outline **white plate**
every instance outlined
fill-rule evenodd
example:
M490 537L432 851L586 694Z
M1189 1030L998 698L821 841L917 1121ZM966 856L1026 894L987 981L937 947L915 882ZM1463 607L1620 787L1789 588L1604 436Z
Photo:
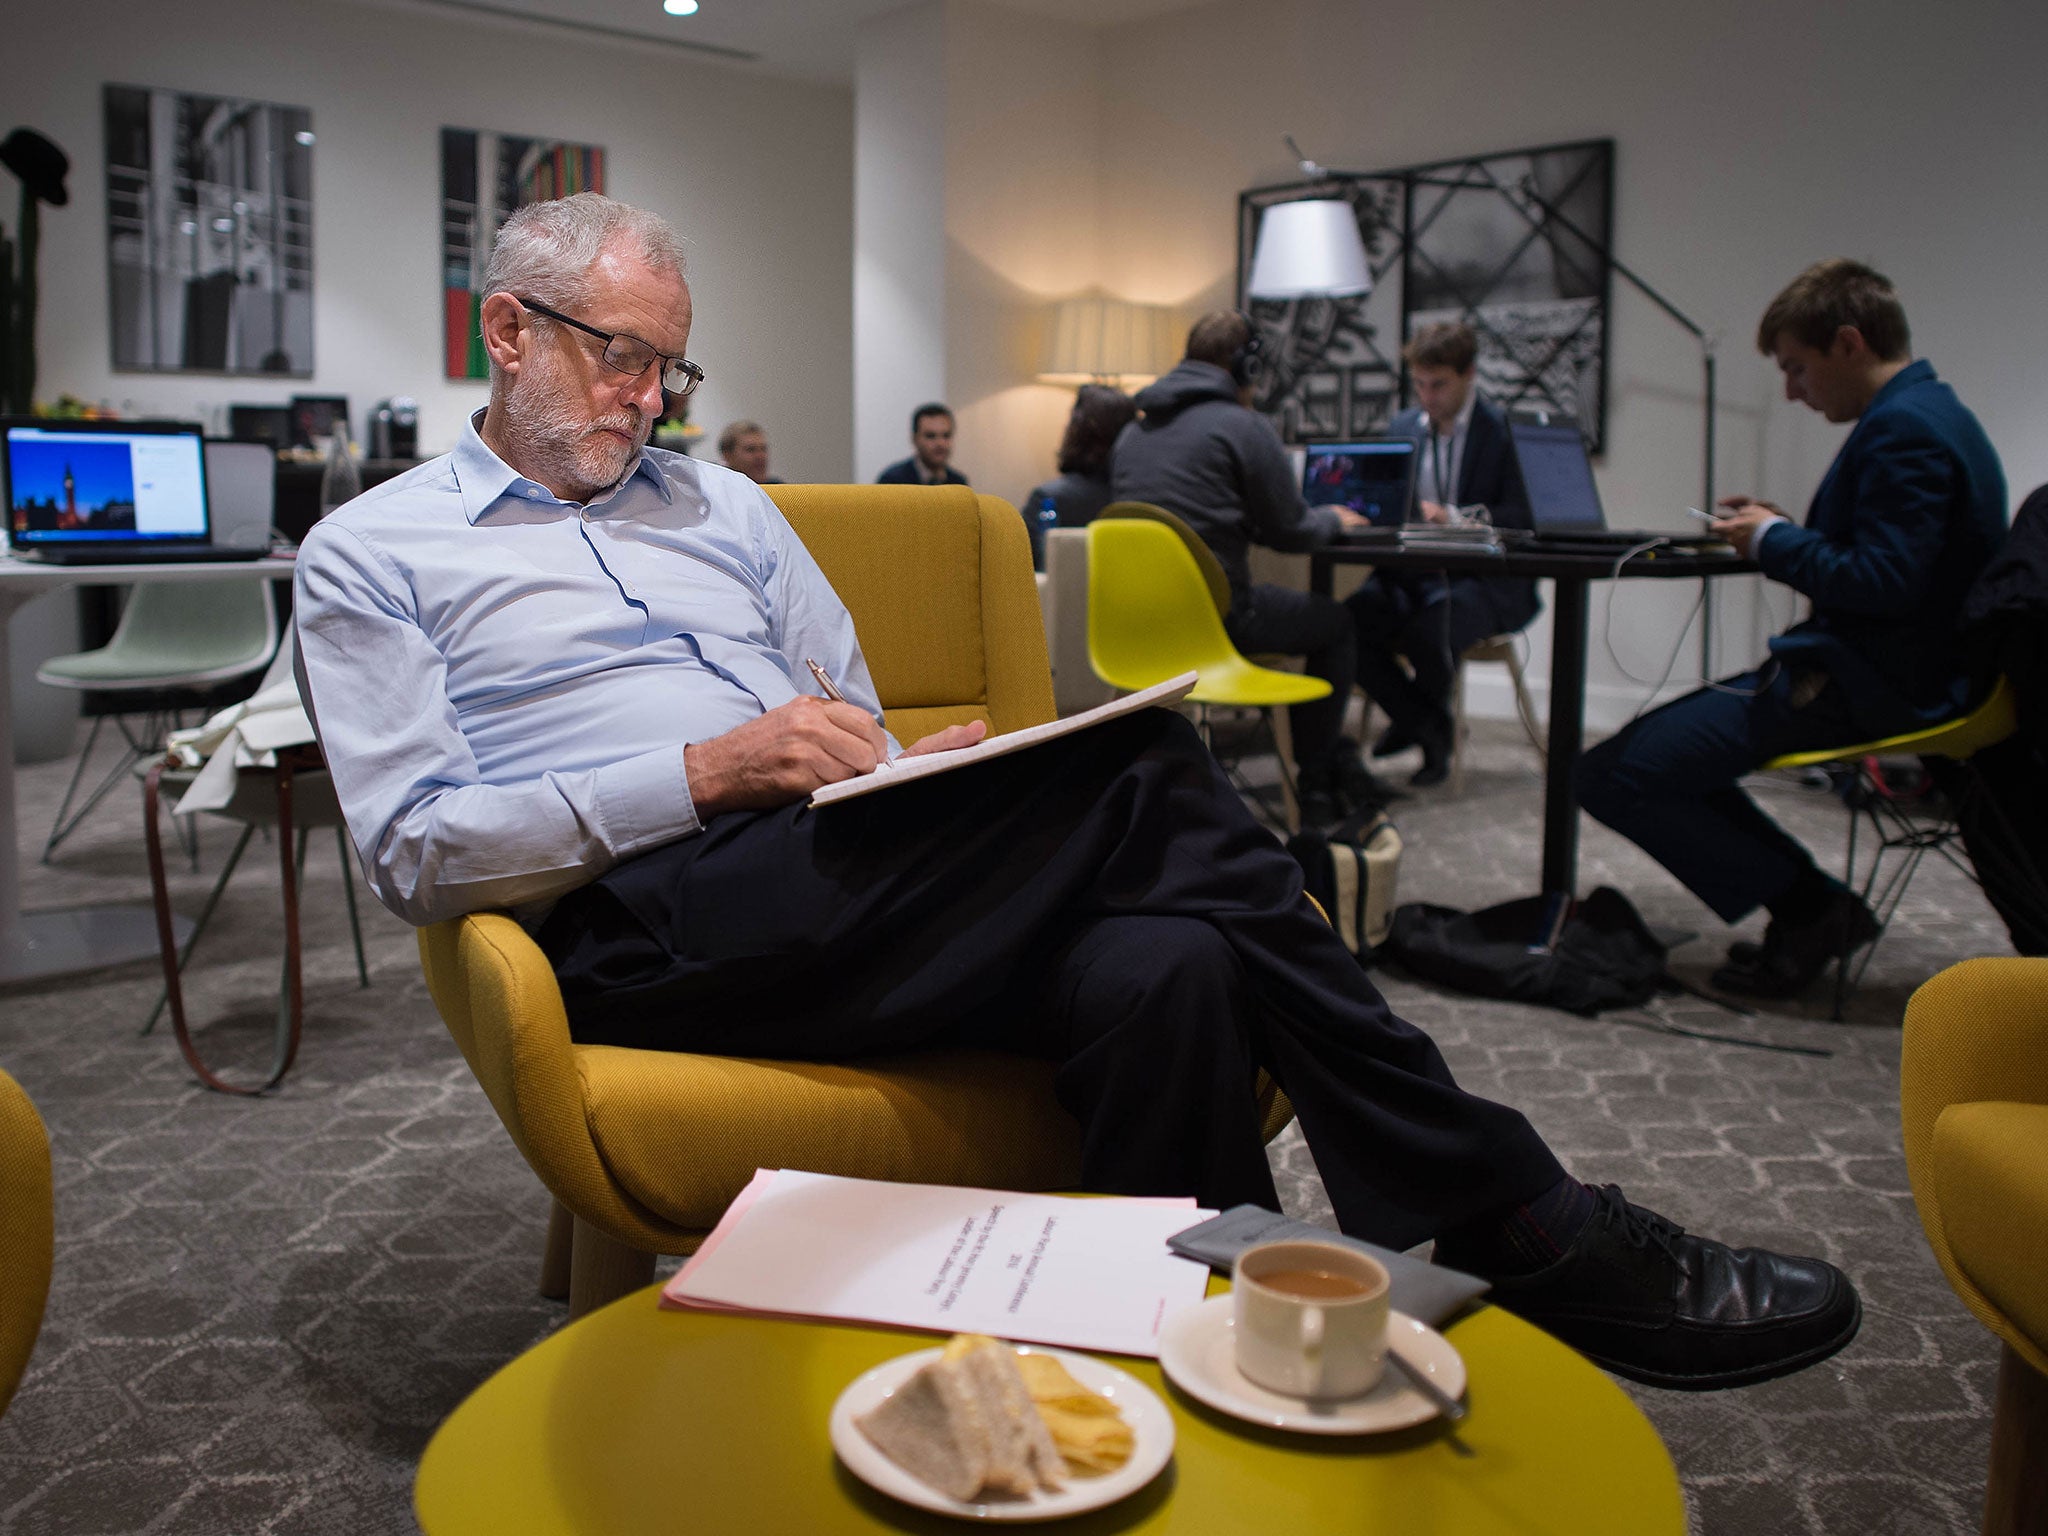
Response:
M1065 1487L1055 1492L1040 1490L1025 1498L1004 1497L980 1502L957 1501L906 1472L872 1443L853 1421L885 1400L921 1366L940 1357L941 1348L930 1348L892 1359L862 1374L841 1393L830 1414L829 1431L834 1450L852 1473L878 1491L922 1508L967 1519L1022 1522L1056 1519L1105 1506L1131 1494L1151 1481L1171 1459L1174 1442L1174 1420L1159 1396L1127 1373L1089 1356L1038 1346L1019 1346L1025 1352L1046 1354L1058 1360L1083 1385L1112 1399L1134 1432L1134 1450L1124 1467L1098 1477L1069 1476Z
M1316 1401L1272 1392L1245 1379L1235 1364L1233 1298L1225 1293L1167 1317L1160 1334L1160 1364L1167 1377L1188 1394L1218 1411L1261 1425L1315 1434L1354 1435L1405 1428L1430 1421L1438 1410L1391 1364L1373 1390L1356 1398L1334 1402ZM1399 1310L1390 1313L1389 1342L1454 1400L1462 1396L1467 1372L1457 1351L1440 1333Z

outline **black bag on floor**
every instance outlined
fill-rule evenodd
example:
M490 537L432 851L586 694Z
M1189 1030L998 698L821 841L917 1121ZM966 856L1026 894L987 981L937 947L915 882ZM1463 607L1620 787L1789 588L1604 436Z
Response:
M1424 904L1407 904L1396 910L1385 955L1415 975L1472 994L1546 1005L1589 1016L1607 1008L1643 1005L1662 989L1667 952L1624 896L1604 885L1571 906L1547 949L1537 942L1547 917L1556 921L1544 896L1523 898L1470 913Z
M1363 964L1370 964L1379 947L1386 942L1393 918L1402 841L1398 832L1382 811L1364 812L1326 830L1306 826L1287 841L1287 850L1302 867L1305 887L1322 908L1347 949Z

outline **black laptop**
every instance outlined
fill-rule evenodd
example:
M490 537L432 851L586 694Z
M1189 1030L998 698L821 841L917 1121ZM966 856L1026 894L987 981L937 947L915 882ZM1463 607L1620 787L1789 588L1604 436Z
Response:
M9 547L14 556L61 564L169 563L255 559L268 553L263 547L217 545L211 542L205 454L201 427L195 423L0 418L0 493L8 510Z
M1534 544L1547 549L1581 549L1618 552L1639 545L1696 546L1722 543L1710 535L1608 528L1583 435L1576 424L1527 421L1519 418L1510 420L1510 436L1531 514Z
M1366 518L1375 530L1395 530L1413 515L1418 443L1410 437L1374 437L1339 443L1313 444L1306 448L1302 474L1302 496L1309 505L1340 505Z

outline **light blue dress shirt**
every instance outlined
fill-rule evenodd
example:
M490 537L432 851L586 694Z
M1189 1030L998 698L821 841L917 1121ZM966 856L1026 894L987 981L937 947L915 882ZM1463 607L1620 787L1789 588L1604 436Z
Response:
M295 621L310 703L352 836L377 896L400 917L421 925L482 908L506 907L531 926L556 899L624 859L702 830L684 772L683 746L723 734L816 687L805 658L816 658L850 701L880 717L878 699L844 605L772 501L744 475L659 449L646 449L616 487L584 505L564 502L504 464L477 435L478 413L454 450L366 493L317 524L300 549L295 585Z

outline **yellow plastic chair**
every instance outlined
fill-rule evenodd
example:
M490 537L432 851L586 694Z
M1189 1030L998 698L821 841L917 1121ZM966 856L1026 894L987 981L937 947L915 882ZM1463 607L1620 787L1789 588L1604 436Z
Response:
M1173 528L1152 520L1100 518L1089 524L1089 647L1091 664L1102 679L1120 690L1135 691L1193 669L1200 677L1188 698L1202 707L1201 726L1208 737L1208 705L1258 709L1272 738L1289 806L1298 803L1292 772L1280 744L1275 709L1329 696L1328 681L1264 667L1247 660L1232 644L1195 560ZM1257 790L1228 764L1239 788L1263 805Z
M556 1200L540 1287L579 1315L648 1282L656 1254L690 1254L760 1166L870 1178L1031 1190L1075 1189L1081 1173L1080 1129L1054 1099L1052 1063L994 1052L934 1050L832 1065L573 1044L557 983L539 947L509 916L482 912L420 930L420 949L432 999L518 1148ZM953 723L980 718L998 733L1053 718L1052 691L1026 528L1010 504L964 487L776 486L768 488L852 614L892 733L906 742ZM1264 1078L1258 1093L1268 1140L1292 1118L1285 1098Z
M2048 958L1999 957L1968 960L1939 973L1915 992L1905 1012L1900 1073L1903 1145L1914 1200L1929 1243L1948 1281L1969 1311L2002 1341L1983 1522L1985 1536L2011 1536L2048 1530L2048 1268L2039 1260L2048 1240L2048 1003Z
M1963 716L1933 727L1856 745L1785 754L1764 763L1765 769L1798 769L1836 763L1849 765L1855 777L1848 794L1849 818L1844 883L1855 890L1859 822L1868 820L1876 845L1859 891L1878 919L1878 932L1851 975L1847 954L1838 960L1832 1017L1839 1021L1847 995L1860 978L1924 856L1936 851L1974 882L1978 878L1966 859L1956 853L1963 803L1935 816L1918 815L1892 798L1871 767L1878 758L1906 756L1939 757L1964 763L1978 751L2009 738L2017 728L2015 697L2008 680L2001 676L1985 700ZM1964 797L1979 793L1974 775L1965 781ZM1884 875L1887 854L1900 855Z
M4 1413L25 1371L39 1333L52 1272L54 1231L51 1157L46 1129L27 1095L7 1072L0 1070L0 1413Z
M1232 604L1232 596L1227 573L1213 550L1184 519L1164 507L1137 501L1119 501L1106 506L1096 520L1134 519L1158 522L1174 531L1195 562L1219 617L1227 617Z

